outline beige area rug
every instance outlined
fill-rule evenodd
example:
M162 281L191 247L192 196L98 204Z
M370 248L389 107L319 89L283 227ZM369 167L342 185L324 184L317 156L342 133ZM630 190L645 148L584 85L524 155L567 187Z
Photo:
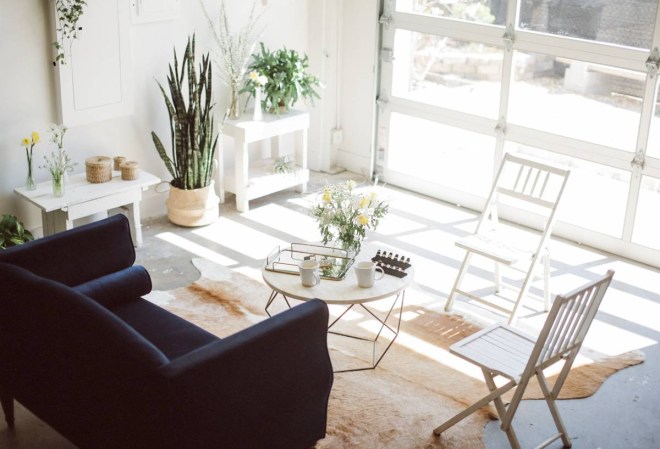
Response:
M482 380L465 374L455 363L458 359L445 352L449 345L479 329L457 316L435 313L413 305L406 305L400 335L375 370L335 374L329 406L327 436L316 445L317 449L393 448L400 449L432 448L473 449L483 448L482 435L484 426L493 416L489 407L473 415L447 431L439 438L433 436L432 429L486 394L487 390ZM191 286L170 291L152 293L148 299L222 337L236 332L267 317L264 307L270 291L266 285L243 274L202 259L194 259L193 263L201 271L202 277ZM643 362L643 353L635 352L609 358L576 368L572 371L562 391L563 398L581 398L593 394L607 377L616 371ZM334 369L362 366L371 359L370 347L360 342L330 335L329 342ZM355 314L347 324L356 329L374 319ZM538 391L530 387L527 399L542 397Z

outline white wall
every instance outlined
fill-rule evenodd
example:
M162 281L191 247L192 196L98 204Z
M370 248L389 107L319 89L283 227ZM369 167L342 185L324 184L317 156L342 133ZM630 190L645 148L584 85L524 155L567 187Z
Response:
M51 49L51 27L49 10L54 0L0 0L0 141L0 214L9 213L17 215L29 229L37 229L41 226L39 210L18 198L13 192L13 188L24 185L27 171L24 148L20 146L20 139L36 129L42 136L42 142L35 147L36 166L53 147L48 142L47 129L49 124L57 121L56 88ZM141 167L169 181L169 177L153 146L149 132L156 131L166 143L169 139L169 126L166 110L154 79L164 82L174 46L182 53L188 33L197 32L198 56L212 45L211 35L197 0L180 0L180 17L175 20L131 25L131 45L133 74L134 110L132 115L87 125L70 128L65 137L65 148L78 163L75 172L84 172L84 159L94 155L122 155L139 162ZM317 0L268 0L269 7L262 20L265 29L262 40L272 49L285 45L301 52L308 52L308 2ZM228 13L236 30L245 23L250 3L246 0L226 0ZM165 196L151 191L146 193L142 206L143 217L164 214ZM227 106L228 88L216 80L217 110L222 111ZM213 17L217 18L218 4L217 0L203 0ZM37 182L50 179L46 171L37 169Z

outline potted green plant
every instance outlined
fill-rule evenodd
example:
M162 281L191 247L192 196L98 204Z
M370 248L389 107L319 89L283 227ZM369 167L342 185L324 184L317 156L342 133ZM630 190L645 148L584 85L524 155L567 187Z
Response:
M261 42L260 47L260 52L253 54L253 60L248 67L248 72L255 72L257 76L247 78L242 92L248 92L254 98L257 89L262 89L262 108L267 111L277 113L288 111L299 99L308 100L313 104L314 99L320 99L319 95L315 89L323 86L321 82L316 76L308 73L309 64L307 55L301 55L295 50L284 48L272 52ZM259 77L267 77L267 82L261 81Z
M13 215L5 214L0 219L0 249L5 249L11 246L19 245L34 239L33 235L29 231L25 229L24 225Z
M195 65L195 35L188 41L180 68L175 49L173 64L169 65L168 85L169 96L162 84L158 83L169 114L171 137L171 157L167 152L161 140L156 133L152 131L152 138L157 151L172 177L167 205L169 221L184 226L199 226L208 224L216 220L219 215L219 199L215 193L213 178L215 154L219 133L214 133L212 81L212 74L208 52L203 56L197 72Z

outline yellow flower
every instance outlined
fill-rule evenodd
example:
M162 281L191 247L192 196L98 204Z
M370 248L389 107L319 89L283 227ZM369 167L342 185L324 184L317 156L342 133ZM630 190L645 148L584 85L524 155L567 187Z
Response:
M373 201L375 200L377 195L376 192L371 192L370 195L370 200Z
M33 131L31 135L32 141L33 144L37 144L39 142L40 138L40 137L38 133L39 132Z
M364 208L368 206L370 202L369 198L365 196L363 196L359 204L359 208Z
M369 221L369 217L368 216L364 214L360 214L357 218L360 225L367 225Z
M322 198L324 202L329 203L332 201L332 194L330 190L326 189L325 188Z
M257 82L259 77L259 76L258 72L254 71L253 71L249 73L249 77L253 82Z
M347 186L349 191L353 190L356 184L355 181L351 180L347 181Z
M21 142L21 145L24 146L29 146L31 142L29 138L23 138Z

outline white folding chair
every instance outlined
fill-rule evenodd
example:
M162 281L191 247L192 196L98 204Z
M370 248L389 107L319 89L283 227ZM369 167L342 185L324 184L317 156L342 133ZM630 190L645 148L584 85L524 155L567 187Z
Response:
M455 242L457 246L467 250L451 291L445 305L445 310L450 311L456 296L460 294L510 315L508 323L513 324L517 318L522 302L529 290L537 264L542 260L544 267L544 311L549 310L550 290L550 259L548 243L556 217L557 206L567 182L569 171L506 153L501 164L474 234ZM501 282L500 265L512 268L524 273L524 278L511 307L497 303L487 298L461 288L461 284L475 254L494 261L495 293L499 293L504 284ZM499 220L498 210L507 207L528 212L528 222L535 222L540 231L526 232L518 231L510 226L504 226ZM507 285L515 291L515 287Z
M499 324L476 333L451 346L450 352L472 363L481 367L490 394L447 421L434 430L434 434L439 435L480 408L493 401L505 432L513 449L521 448L512 425L512 421L531 377L536 375L558 432L537 447L542 448L561 437L564 447L570 447L571 443L555 403L614 273L611 269L602 277L564 296L558 294L537 340L508 325ZM564 364L552 388L542 370L564 359ZM515 387L514 393L510 403L506 407L501 396ZM509 381L498 388L494 380L496 376L503 376Z

